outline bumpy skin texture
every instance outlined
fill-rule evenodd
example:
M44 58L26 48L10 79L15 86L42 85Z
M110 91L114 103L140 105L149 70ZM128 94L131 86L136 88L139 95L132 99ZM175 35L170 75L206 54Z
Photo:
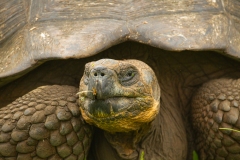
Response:
M104 136L118 154L119 158L133 160L140 158L141 142L149 132L151 127L151 123L155 118L159 111L160 105L160 90L156 76L152 69L146 64L137 60L124 60L102 59L97 61L91 62L86 64L83 77L80 82L80 90L79 94L80 102L79 102L82 115L87 122L96 126L104 131ZM104 160L108 158L100 158Z
M46 86L40 87L17 99L7 106L0 109L0 159L20 159L24 160L37 159L56 159L81 160L85 159L91 142L92 132L91 128L83 122L78 106L76 102L77 98L76 96L77 90L75 87L67 86L59 86L55 85L53 86Z
M152 121L155 118L159 111L160 105L160 90L156 76L150 67L141 61L135 60L122 60L124 61L109 59L102 59L98 61L86 64L84 75L80 83L80 106L83 117L87 122L93 124L102 129L112 133L117 132L129 132L134 130L138 130L145 124Z
M225 57L211 51L199 52L185 51L181 53L166 51L145 45L133 42L127 42L115 46L95 56L84 59L69 59L63 61L59 60L47 62L32 72L4 87L0 88L0 107L3 107L20 97L40 86L53 84L74 86L78 89L80 79L83 73L84 65L88 62L95 61L104 57L115 59L137 59L142 61L151 66L157 76L161 89L161 110L153 122L154 126L150 133L141 143L141 148L144 152L144 160L192 160L192 152L195 146L192 142L195 138L191 139L193 132L191 126L193 120L187 119L192 115L190 112L190 104L192 96L201 85L213 79L218 79L221 77L228 77L231 79L236 79L240 77L240 66L239 62ZM90 155L98 155L88 160L123 160L115 152L111 145L109 144L101 130L95 130L94 138L91 149Z
M204 84L198 91L192 100L193 126L196 131L197 141L197 148L201 157L200 160L240 160L240 133L238 132L220 128L227 128L236 130L240 130L240 120L239 115L240 105L239 99L240 97L239 92L239 88L240 80L226 79L217 79Z

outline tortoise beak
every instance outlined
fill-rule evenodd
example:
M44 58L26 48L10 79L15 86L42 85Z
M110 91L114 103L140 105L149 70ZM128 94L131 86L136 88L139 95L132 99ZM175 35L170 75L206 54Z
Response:
M97 79L96 82L95 86L97 87L92 89L93 95L95 99L104 99L103 92L103 88L102 88L104 81L103 83L102 79Z
M103 100L108 98L112 88L110 84L112 80L112 73L111 75L109 69L102 67L96 67L92 69L89 78L89 82L88 87L89 93L93 93L88 95L89 97L89 98L97 100Z

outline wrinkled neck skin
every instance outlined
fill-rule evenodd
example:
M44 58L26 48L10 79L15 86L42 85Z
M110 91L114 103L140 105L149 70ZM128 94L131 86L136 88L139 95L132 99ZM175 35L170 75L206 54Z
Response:
M133 160L140 159L141 155L144 154L143 148L141 147L141 143L150 133L153 126L152 122L151 122L144 124L139 130L127 132L122 132L110 133L106 131L104 131L104 135L107 140L110 144L116 151L119 157L120 157L123 159L129 160Z

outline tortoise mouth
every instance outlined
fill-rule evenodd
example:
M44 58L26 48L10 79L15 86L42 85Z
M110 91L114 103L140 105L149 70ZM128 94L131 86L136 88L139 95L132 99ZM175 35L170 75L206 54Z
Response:
M82 108L86 113L89 117L99 119L106 119L110 120L122 115L123 117L123 113L127 111L128 112L132 112L138 108L134 107L136 105L136 101L144 101L143 98L137 97L110 97L103 99L94 99L86 97L82 106Z
M159 103L155 101L152 97L138 97L134 98L122 97L115 97L113 98L109 98L105 100L99 100L85 99L80 108L83 117L87 123L92 124L104 130L111 132L126 132L134 130L138 130L142 125L153 120L157 114L159 110Z
M151 108L153 105L153 98L149 96L141 97L129 97L124 96L120 97L110 97L106 99L94 99L86 97L81 101L81 105L80 106L83 112L85 112L88 117L94 119L100 119L111 120L119 118L124 117L136 116L148 108Z

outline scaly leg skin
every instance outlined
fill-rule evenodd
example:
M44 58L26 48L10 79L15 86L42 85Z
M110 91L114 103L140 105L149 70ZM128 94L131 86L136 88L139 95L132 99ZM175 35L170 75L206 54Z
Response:
M19 98L7 106L0 109L0 159L16 159L21 160L44 159L61 160L59 159L84 160L88 152L92 135L92 129L82 120L80 112L76 102L76 96L77 90L75 87L67 86L59 86L55 85L53 86L46 86L40 87Z
M196 143L198 152L201 160L240 160L240 132L229 130L230 129L240 130L240 120L239 116L240 104L240 80L224 79L217 79L209 82L205 84L199 89L195 95L192 100L192 104L193 126L196 132L196 136L197 138ZM229 129L220 129L222 128L229 128Z

